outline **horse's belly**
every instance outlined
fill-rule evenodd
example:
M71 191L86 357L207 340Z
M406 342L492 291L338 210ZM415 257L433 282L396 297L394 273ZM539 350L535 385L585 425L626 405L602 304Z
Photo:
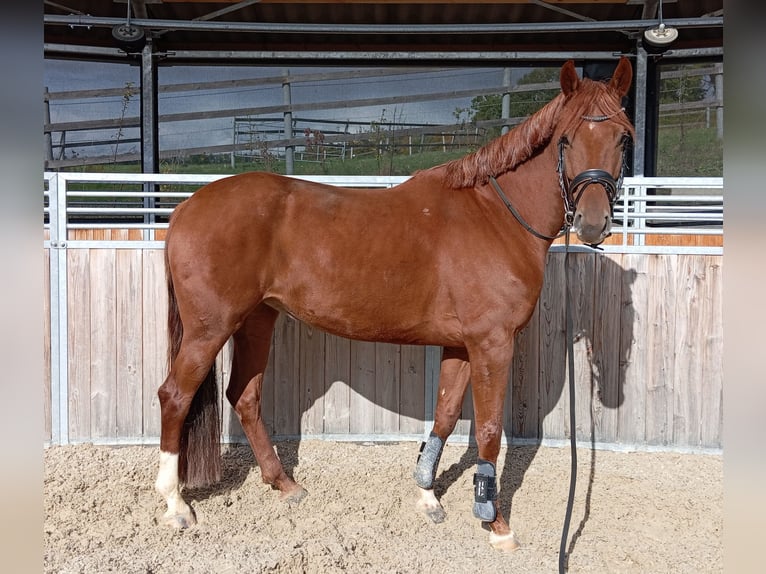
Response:
M336 304L331 305L283 300L279 298L268 298L265 302L271 306L303 322L331 334L349 339L400 344L455 346L462 346L462 335L460 325L454 314L439 312L429 306L416 309L405 303L377 306L368 301L355 301L347 299Z

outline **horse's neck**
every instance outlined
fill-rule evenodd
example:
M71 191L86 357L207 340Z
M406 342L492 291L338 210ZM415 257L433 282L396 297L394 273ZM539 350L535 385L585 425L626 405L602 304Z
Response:
M564 208L559 182L555 147L552 143L543 151L518 167L497 177L499 185L510 201L529 225L542 234L553 237L559 232L563 224Z

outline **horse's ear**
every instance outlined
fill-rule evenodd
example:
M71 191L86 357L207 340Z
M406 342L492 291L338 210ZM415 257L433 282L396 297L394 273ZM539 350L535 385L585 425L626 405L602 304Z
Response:
M631 64L627 57L623 56L620 60L610 81L610 87L616 91L621 96L625 96L628 92L632 83L633 71Z
M577 74L573 60L569 60L561 67L560 78L560 82L562 91L566 97L567 96L577 90L580 80Z

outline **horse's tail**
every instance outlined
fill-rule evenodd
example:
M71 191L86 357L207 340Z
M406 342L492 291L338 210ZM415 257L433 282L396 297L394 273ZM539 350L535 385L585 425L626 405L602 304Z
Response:
M180 481L190 487L202 487L218 482L221 477L220 419L215 364L214 362L194 397L181 431L178 472ZM180 317L166 249L165 256L166 279L168 294L168 307L169 365L171 369L178 354L183 336L183 325Z

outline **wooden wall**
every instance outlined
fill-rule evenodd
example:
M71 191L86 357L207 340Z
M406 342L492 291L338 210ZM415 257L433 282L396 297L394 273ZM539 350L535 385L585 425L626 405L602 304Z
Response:
M720 256L575 253L571 257L575 328L581 335L574 348L577 386L578 439L603 443L693 449L722 448L722 292ZM68 429L70 442L153 442L159 435L159 408L156 392L166 373L166 299L162 250L117 248L67 248L67 323ZM272 433L279 436L314 435L400 439L422 436L435 395L427 392L431 366L426 348L357 342L330 336L284 316L277 324L264 394L264 417ZM510 390L506 403L506 432L517 439L566 439L568 435L564 317L564 255L550 252L542 296L531 322L518 337ZM224 435L237 441L242 432L228 405L224 405ZM468 396L455 435L470 433L471 400ZM218 360L221 385L228 375L231 348L225 347ZM50 358L50 306L46 301L46 356ZM50 411L50 377L46 378L46 417ZM51 438L49 417L45 430Z

